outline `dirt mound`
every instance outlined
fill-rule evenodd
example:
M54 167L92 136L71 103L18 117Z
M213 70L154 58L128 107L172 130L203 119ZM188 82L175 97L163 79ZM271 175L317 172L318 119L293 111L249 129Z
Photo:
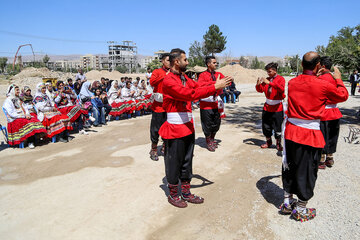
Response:
M37 68L29 67L24 69L19 73L11 78L12 82L17 84L21 87L25 86L29 86L33 90L35 90L35 86L40 82L42 82L42 78L58 78L58 80L66 81L69 78L74 78L75 74L71 73L67 73L59 72L52 71L46 68Z
M243 67L238 64L234 64L236 65L227 65L217 70L226 76L230 76L234 77L235 83L238 84L249 83L253 83L255 84L258 77L267 77L267 72L261 69L248 69Z

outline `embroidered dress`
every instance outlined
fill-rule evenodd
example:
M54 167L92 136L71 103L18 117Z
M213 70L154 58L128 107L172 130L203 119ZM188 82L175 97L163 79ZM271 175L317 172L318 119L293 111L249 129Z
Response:
M37 87L37 93L34 99L34 103L38 112L37 118L39 119L47 130L47 137L51 138L56 135L66 130L73 130L68 116L61 113L54 108L51 101L47 95L41 93L41 88L46 86L41 82Z
M82 113L87 115L87 111L81 109L80 105L73 105L72 100L76 100L76 96L73 94L62 93L59 91L57 91L54 96L55 96L55 102L57 105L58 110L63 114L67 115L70 120L70 122L74 122L80 117Z
M25 107L23 103L19 98L20 97L15 96L15 89L16 85L11 85L8 89L7 96L8 96L4 103L3 108L5 109L8 121L8 145L17 145L24 141L30 137L38 133L42 133L46 134L46 131L44 127L41 123L37 118L33 116L29 119L26 118L26 115L30 115L28 110Z

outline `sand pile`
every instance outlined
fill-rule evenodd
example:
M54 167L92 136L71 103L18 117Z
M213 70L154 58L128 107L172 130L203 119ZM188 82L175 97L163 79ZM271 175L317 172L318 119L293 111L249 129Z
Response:
M267 77L267 72L261 69L249 69L245 68L238 64L234 64L236 65L227 65L217 70L226 76L230 76L234 77L235 83L238 84L249 83L253 83L255 84L258 77Z
M42 82L42 78L58 78L58 80L66 81L69 78L74 78L75 74L71 73L67 73L51 71L49 69L45 68L37 68L29 67L24 69L19 73L11 78L12 82L17 84L21 87L26 86L28 86L34 90L35 86L40 82Z

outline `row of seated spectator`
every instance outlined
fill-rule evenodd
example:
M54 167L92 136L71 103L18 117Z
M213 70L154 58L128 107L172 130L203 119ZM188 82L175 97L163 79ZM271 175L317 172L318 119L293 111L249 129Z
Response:
M128 80L121 89L117 81L108 81L110 86L108 89L105 82L95 81L92 85L89 81L75 82L72 87L69 79L67 84L61 81L58 81L55 89L50 82L37 84L35 96L32 96L30 87L25 87L20 95L20 87L12 83L8 88L7 97L4 103L3 109L8 121L7 137L9 146L18 145L23 148L24 142L28 143L29 148L35 148L35 139L50 139L54 142L58 140L62 142L69 142L69 132L75 129L81 134L89 134L84 130L92 125L98 127L106 124L107 115L111 116L115 119L120 119L120 116L128 118L136 115L138 116L147 112L150 107L151 88L147 87L144 80L141 83L141 87L137 86L139 81L132 83ZM80 86L80 91L74 91L77 82Z

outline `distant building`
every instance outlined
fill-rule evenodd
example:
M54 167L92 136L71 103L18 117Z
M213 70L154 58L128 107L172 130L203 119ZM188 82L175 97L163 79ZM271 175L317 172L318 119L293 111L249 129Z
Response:
M81 67L84 69L91 69L100 70L100 63L99 56L94 55L90 54L84 56L82 56L80 60L81 62Z
M116 44L112 41L108 47L109 55L109 62L108 60L109 69L114 70L118 67L121 66L125 66L130 73L131 73L133 69L137 69L138 68L137 57L137 48L136 43L135 43L131 41L123 41L122 44Z
M81 62L82 61L78 61L62 60L58 60L60 61L56 61L53 63L50 64L54 67L52 68L49 66L50 69L61 71L70 71L72 69L77 69L82 67Z
M140 63L141 68L147 68L147 65L154 60L156 60L156 59L160 61L162 54L167 53L169 53L163 50L158 50L160 51L155 52L153 56L148 56L140 60L139 65Z

